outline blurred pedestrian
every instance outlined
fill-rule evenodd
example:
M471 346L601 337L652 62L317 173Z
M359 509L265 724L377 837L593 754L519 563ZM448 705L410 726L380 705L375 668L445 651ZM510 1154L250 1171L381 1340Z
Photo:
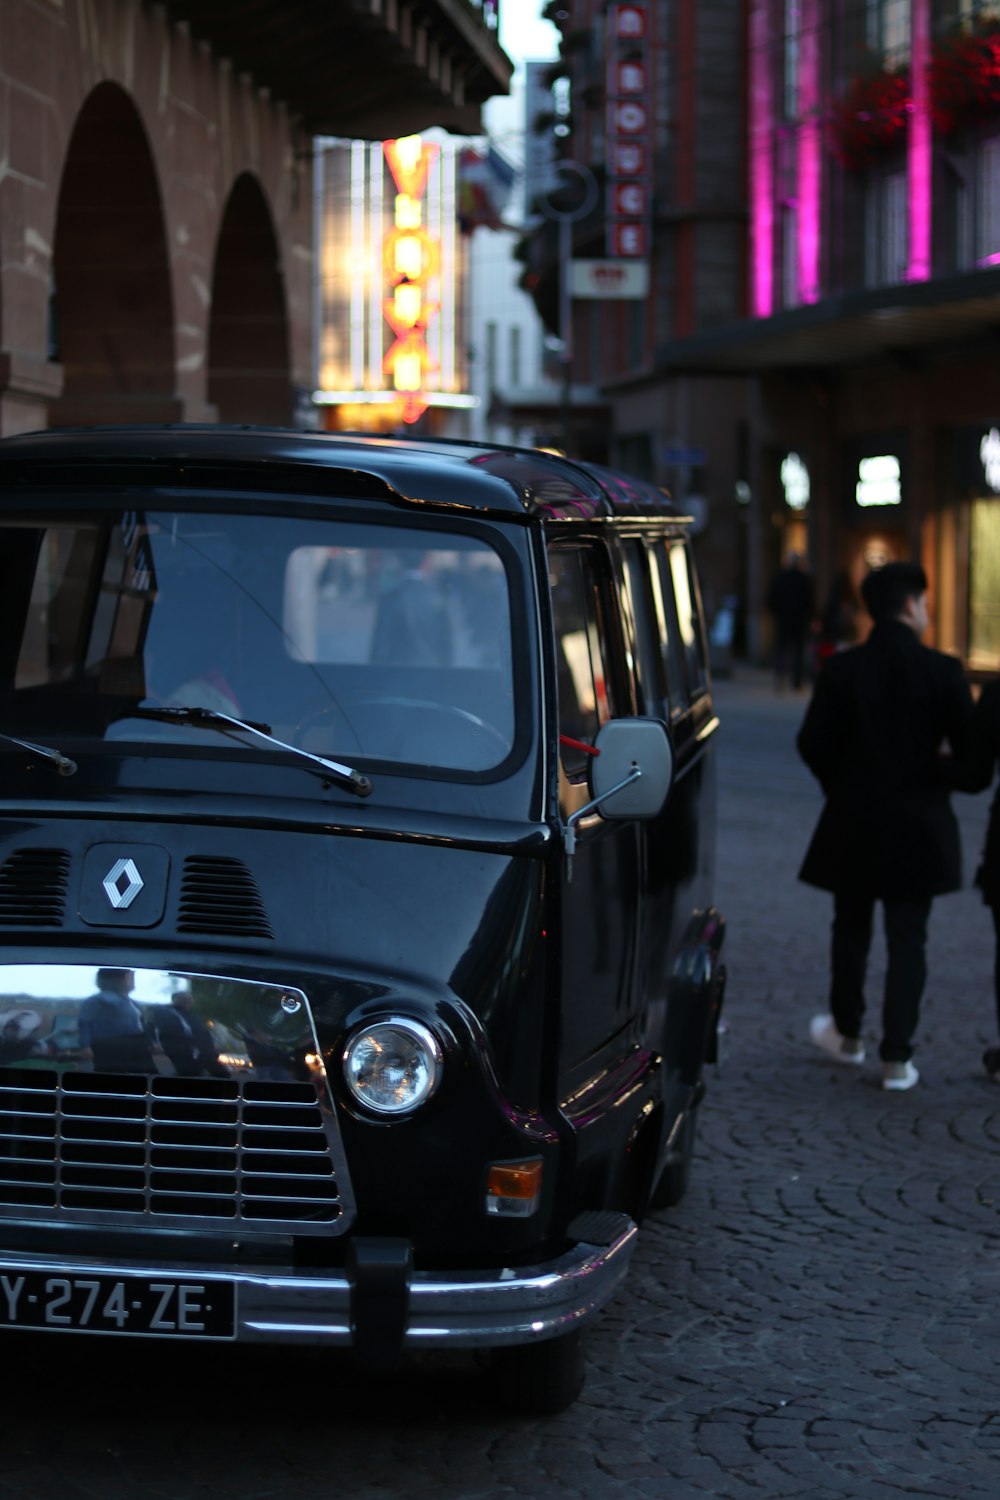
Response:
M157 1028L160 1042L178 1077L227 1076L229 1071L219 1062L219 1050L210 1027L197 1012L193 993L186 988L172 993L170 1007L162 1009L157 1016Z
M453 633L446 602L437 584L429 555L407 548L397 554L398 564L379 599L371 644L371 661L400 667L449 666L453 660Z
M926 975L926 937L932 897L958 889L962 881L959 830L948 796L952 772L941 751L947 741L957 764L965 764L971 742L972 698L960 661L920 644L928 623L926 575L917 563L893 562L867 575L861 594L875 625L865 643L833 655L820 674L797 741L799 752L824 789L824 806L800 871L800 880L833 892L830 1013L813 1017L809 1031L814 1044L844 1064L863 1063L864 986L876 901L882 902L888 953L880 1048L884 1089L909 1090L920 1078L911 1058Z
M817 657L820 665L833 654L856 642L858 630L859 601L848 569L841 569L834 577L828 597L820 618L819 637L817 645Z
M974 710L971 750L967 767L959 782L962 790L978 793L990 786L1000 754L1000 679L989 684L983 689ZM998 1030L1000 1037L1000 788L991 805L981 858L974 879L985 903L991 910L997 941L994 963L994 980ZM990 1077L1000 1082L1000 1046L993 1046L983 1054L983 1064Z
M774 673L776 691L783 691L787 681L795 691L803 686L805 671L805 651L814 616L814 586L812 576L805 570L803 557L793 550L772 580L767 597L767 606L774 620L775 633L774 652Z
M79 1016L80 1059L85 1062L92 1061L97 1072L150 1074L156 1072L150 1042L139 1007L131 997L135 982L134 971L127 969L101 968L96 973L97 991L82 1003Z

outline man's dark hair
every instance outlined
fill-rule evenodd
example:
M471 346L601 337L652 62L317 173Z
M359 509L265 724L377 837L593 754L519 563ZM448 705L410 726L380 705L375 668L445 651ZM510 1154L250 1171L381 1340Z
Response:
M927 591L928 583L924 570L920 564L907 561L888 562L881 567L870 572L861 583L861 594L866 607L875 622L880 622L897 618L903 611L909 598L918 598Z
M122 987L122 983L126 975L131 976L134 971L118 968L99 968L96 974L96 982L99 989L106 988L117 990Z

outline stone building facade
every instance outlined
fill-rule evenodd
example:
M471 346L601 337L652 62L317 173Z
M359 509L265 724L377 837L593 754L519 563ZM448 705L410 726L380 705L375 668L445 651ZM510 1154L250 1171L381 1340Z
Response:
M312 381L314 288L311 164L313 135L333 131L374 137L428 127L476 128L482 99L506 90L511 68L496 42L495 17L469 3L376 1L362 16L345 0L325 7L322 21L306 0L246 7L232 0L154 5L137 0L7 0L0 4L0 436L52 425L113 421L292 421L298 392Z

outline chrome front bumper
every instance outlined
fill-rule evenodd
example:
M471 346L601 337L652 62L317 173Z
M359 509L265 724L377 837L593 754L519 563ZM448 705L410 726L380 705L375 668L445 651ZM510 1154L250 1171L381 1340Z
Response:
M493 1347L554 1337L586 1322L606 1304L624 1281L637 1235L635 1224L623 1218L621 1230L608 1245L581 1243L544 1265L460 1273L413 1271L401 1289L404 1312L400 1331L402 1349ZM119 1264L80 1258L58 1260L49 1256L0 1257L0 1288L14 1286L19 1273L42 1273L61 1282L83 1281L97 1275L122 1281L127 1295L129 1281L227 1284L235 1290L235 1341L356 1347L366 1341L365 1316L356 1281L347 1271L262 1274L207 1265ZM4 1297L0 1295L0 1326L15 1326L5 1314Z

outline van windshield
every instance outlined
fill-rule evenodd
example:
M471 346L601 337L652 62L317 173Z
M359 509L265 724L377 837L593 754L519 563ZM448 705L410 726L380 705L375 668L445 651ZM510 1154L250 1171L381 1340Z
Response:
M46 515L36 507L0 516L0 732L55 744L80 738L192 745L231 753L240 736L227 739L192 718L150 717L146 709L202 708L261 724L286 744L322 755L474 772L496 767L512 750L515 732L510 593L503 557L486 539L463 531L322 517L192 512L54 509Z

